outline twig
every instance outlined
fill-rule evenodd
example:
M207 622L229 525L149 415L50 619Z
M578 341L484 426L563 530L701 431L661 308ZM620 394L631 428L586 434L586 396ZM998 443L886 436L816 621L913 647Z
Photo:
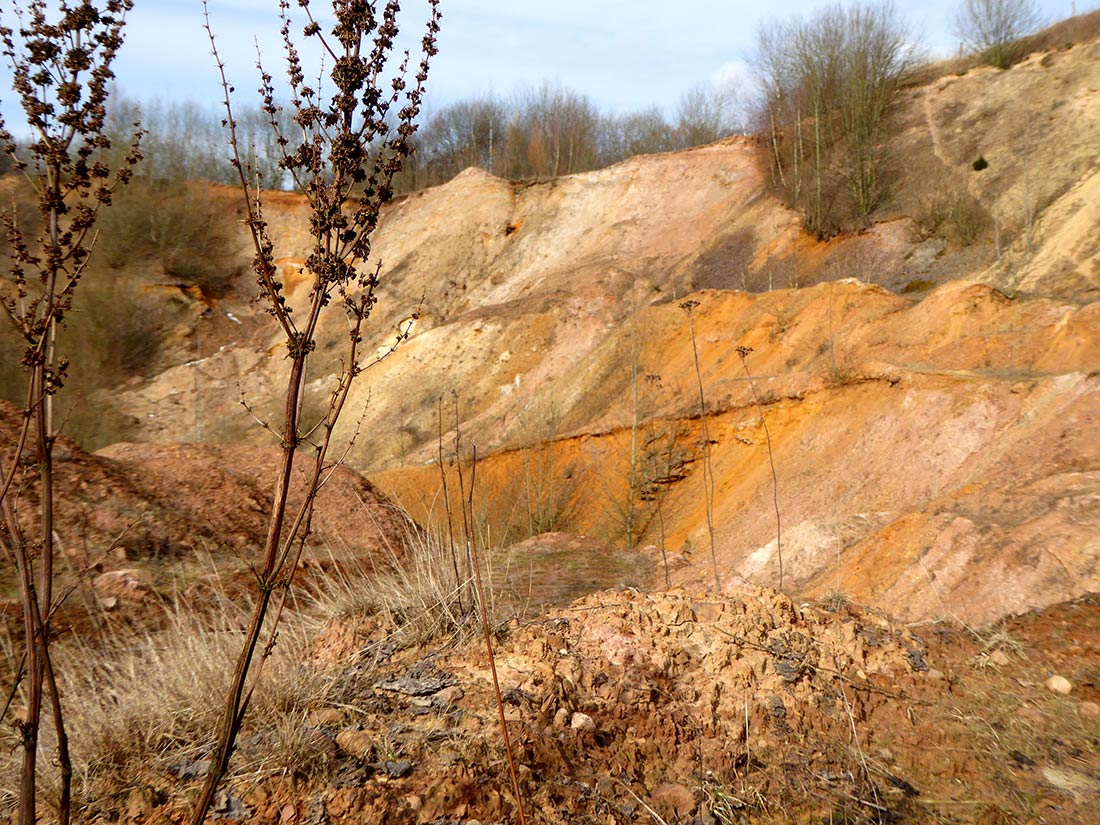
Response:
M659 825L668 825L668 823L649 805L643 800L626 784L617 778L613 778L614 781L628 792L653 818Z
M778 498L778 484L771 439L762 403L756 391L754 379L747 365L747 355L753 351L750 347L739 346L736 350L740 358L749 381L749 385L760 416L761 423L765 434L773 485L773 503L776 520L776 538L779 572L778 579L778 590L782 593L784 574L781 535L781 522Z
M716 555L714 521L714 492L715 484L713 470L711 463L711 444L708 427L704 389L696 338L693 312L700 302L688 299L679 305L687 314L689 319L689 329L698 388L704 468L703 478L706 516L710 551L716 590L721 593L722 588Z

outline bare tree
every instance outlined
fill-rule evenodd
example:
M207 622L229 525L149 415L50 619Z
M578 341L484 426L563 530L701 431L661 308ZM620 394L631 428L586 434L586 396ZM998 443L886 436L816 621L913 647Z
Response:
M497 165L503 140L507 117L501 104L491 97L483 97L455 103L430 118L419 139L423 145L430 148L422 160L433 165L441 183L467 168L476 166L492 172Z
M737 117L738 103L736 91L731 85L716 86L709 84L700 84L691 88L681 96L676 110L677 120L678 141L681 147L699 146L716 141L737 131Z
M297 0L305 24L291 20L289 0L279 1L294 132L285 133L273 77L261 68L262 107L281 153L280 168L306 196L310 209L309 230L313 243L303 271L312 284L301 316L287 303L264 213L262 180L249 165L231 102L231 85L226 79L207 16L207 26L223 84L226 125L255 253L253 261L262 302L285 338L288 367L282 421L265 426L278 435L282 456L276 476L267 537L256 567L255 605L226 698L209 772L191 821L201 825L227 768L261 668L275 643L278 624L311 523L315 498L333 464L330 454L334 431L354 382L370 362L360 353L364 326L374 308L382 263L371 263L371 237L383 204L393 196L393 179L410 153L439 25L439 0L427 0L428 20L418 67L410 84L408 51L395 69L390 63L398 31L399 2L334 2L332 28L326 32L315 19L308 0ZM347 317L348 343L337 384L321 419L310 423L303 419L303 399L322 317L337 306ZM331 91L308 84L294 34L299 31L326 55ZM290 488L299 449L309 448L305 487L295 508L290 507ZM255 673L250 674L258 648L261 652ZM265 644L261 645L266 623L271 625ZM407 325L398 332L398 339L408 335Z
M597 167L600 114L588 97L559 85L545 84L536 90L523 92L517 96L508 130L509 163L513 177L542 177L564 175L588 170Z
M1007 68L1019 58L1024 48L1021 39L1035 32L1042 24L1042 17L1034 0L965 0L954 17L954 29L966 47L980 54L985 62L999 68Z
M599 165L606 166L636 155L666 152L681 148L681 142L675 129L664 117L657 107L647 109L604 119L600 142Z
M891 122L904 75L914 60L909 35L892 4L822 8L810 19L766 26L760 30L753 67L763 92L756 115L759 127L768 135L773 178L786 194L789 203L803 211L805 228L821 237L836 233L850 214L863 218L884 202L890 191L887 145Z
M18 575L22 610L23 658L15 679L24 681L23 719L18 723L23 753L19 799L20 825L35 825L37 764L42 706L47 697L54 725L61 778L58 818L63 825L70 819L72 770L60 696L50 648L52 619L67 593L55 591L55 515L53 449L60 430L53 414L53 399L65 383L69 363L61 348L63 327L89 260L99 208L110 203L114 189L130 180L132 167L140 160L138 131L120 164L113 169L108 161L112 142L105 132L107 99L114 58L123 41L125 15L132 7L130 0L83 1L49 9L43 0L32 0L24 11L17 11L14 28L0 19L0 41L31 138L22 157L4 123L0 120L0 148L32 184L37 200L37 215L27 220L14 209L2 213L12 260L9 279L0 292L0 305L22 341L26 388L21 431L7 467L0 467L0 534ZM26 524L17 512L11 491L28 463L39 493L37 524ZM24 452L33 452L34 460L25 463Z
M859 215L865 218L889 196L887 139L889 135L890 119L898 100L903 78L913 62L913 51L908 34L891 4L880 5L857 5L850 8L846 20L846 43L843 51L842 80L839 92L840 131L844 142L842 161L845 179Z

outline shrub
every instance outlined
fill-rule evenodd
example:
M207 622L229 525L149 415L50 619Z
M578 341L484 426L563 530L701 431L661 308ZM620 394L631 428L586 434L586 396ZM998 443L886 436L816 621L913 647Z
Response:
M980 54L986 63L1001 69L1009 68L1026 51L1027 45L1022 39L1033 32L1040 26L1041 18L1034 0L964 0L954 19L955 31L966 47Z
M135 179L133 185L117 197L101 218L102 238L96 249L96 258L114 270L144 262L156 262L166 275L188 285L196 285L207 295L220 298L243 269L243 263L233 264L235 224L225 219L226 212L234 209L221 194L200 181L176 179L158 179L145 175Z
M768 137L772 176L791 205L801 210L806 229L823 238L843 228L853 214L862 220L886 200L894 180L886 150L893 115L904 76L914 61L909 35L893 5L856 5L823 9L809 19L771 25L760 29L754 66L764 93L755 113L761 130Z
M988 214L976 199L967 192L959 191L941 191L921 200L913 216L917 231L922 240L937 237L953 241L964 246L974 243L988 227L990 220Z

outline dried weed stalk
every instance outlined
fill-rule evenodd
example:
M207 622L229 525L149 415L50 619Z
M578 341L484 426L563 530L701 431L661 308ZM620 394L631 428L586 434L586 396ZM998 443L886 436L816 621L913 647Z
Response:
M305 195L310 207L309 230L314 244L302 270L311 285L303 313L294 312L285 296L263 207L262 177L243 160L231 99L233 89L225 75L205 7L208 33L221 77L232 161L246 205L246 222L252 238L259 297L285 337L289 365L282 422L278 429L282 453L275 485L268 532L256 573L256 602L225 701L210 769L191 821L201 825L228 766L261 666L273 649L278 623L305 539L309 535L315 497L333 464L329 457L333 434L354 382L368 364L360 350L363 327L375 304L382 262L369 266L372 233L382 208L393 194L393 179L410 153L439 27L439 0L427 0L428 20L413 81L408 83L410 57L407 51L390 77L389 72L397 35L399 2L340 1L333 4L334 25L327 33L315 19L309 0L296 2L306 20L300 36L317 43L329 67L330 93L309 85L299 52L288 0L280 0L280 11L294 134L285 134L273 78L260 63L262 108L282 155L279 167ZM348 318L348 343L339 380L321 420L309 427L303 420L303 397L321 318L335 305ZM302 501L295 512L289 509L288 495L298 448L309 444L311 451ZM271 608L271 629L251 681L250 673Z
M779 571L778 576L778 590L782 592L784 575L781 536L781 521L778 498L778 485L772 443L762 403L755 387L755 383L747 363L747 356L753 351L750 347L740 346L735 350L739 356L748 379L754 402L757 408L765 435L773 484L773 505L776 519L777 541L777 551Z
M482 579L477 537L474 522L473 502L476 479L477 461L476 445L472 448L470 484L467 491L462 467L458 399L457 393L452 390L455 407L455 454L459 483L460 501L462 508L462 522L468 560L473 574L473 582L478 604L484 641L487 651L507 764L517 807L517 814L520 825L526 825L526 815L519 783L514 754L504 709L504 702L499 683L491 632L488 605Z
M51 652L51 620L70 590L55 591L55 517L53 448L60 429L53 415L52 398L65 384L69 360L60 352L59 335L89 260L99 208L110 204L113 190L127 182L140 158L140 131L135 133L129 150L113 170L107 159L112 144L105 131L107 92L114 75L110 67L123 41L124 17L133 4L128 0L62 2L56 10L37 0L16 11L14 27L0 18L0 46L12 75L12 85L23 111L30 140L21 155L14 138L0 119L0 148L35 189L38 216L25 221L13 207L2 215L11 254L9 278L0 287L0 306L24 345L22 364L27 377L22 426L7 467L0 467L0 535L19 578L24 652L11 692L13 697L21 686L22 719L17 724L22 752L18 821L23 825L35 824L37 766L43 701L48 698L54 728L60 777L58 820L64 825L70 820L72 769L60 695ZM20 487L37 481L37 521L17 512Z
M709 433L705 397L694 323L694 310L700 303L694 300L687 300L678 305L688 314L690 335L698 390L701 426L701 436L703 456L705 507L710 551L716 590L720 592L722 588L718 568L716 556L713 513L714 507L715 482L711 460L711 441Z

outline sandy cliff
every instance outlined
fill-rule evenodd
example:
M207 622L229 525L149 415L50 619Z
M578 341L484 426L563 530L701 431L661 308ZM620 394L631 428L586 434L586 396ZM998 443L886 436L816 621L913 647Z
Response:
M368 346L382 353L399 329L411 339L365 375L350 399L341 437L361 432L347 456L349 467L370 474L422 519L437 494L439 435L450 450L456 425L485 462L477 495L501 542L545 528L572 529L623 545L661 544L692 559L679 581L710 581L698 396L688 317L678 304L691 298L715 472L715 535L722 578L779 584L771 472L760 415L768 422L779 487L786 589L808 595L839 589L912 618L952 612L975 623L1097 588L1098 461L1094 442L1100 327L1097 210L1100 42L1035 55L1007 72L981 68L907 91L892 151L899 161L895 198L860 232L817 241L772 194L760 143L742 137L679 153L635 158L607 169L549 181L509 183L472 168L441 187L401 197L387 208L373 241L385 274ZM286 364L281 344L242 281L218 299L173 288L165 299L182 304L152 374L103 391L98 401L126 441L268 443L241 400L260 418L275 418ZM290 301L304 298L305 202L294 194L274 193L266 201ZM323 330L307 389L307 415L321 411L339 368L345 324L335 315ZM933 219L964 198L972 225L961 226L958 210ZM746 374L738 346L751 347Z

